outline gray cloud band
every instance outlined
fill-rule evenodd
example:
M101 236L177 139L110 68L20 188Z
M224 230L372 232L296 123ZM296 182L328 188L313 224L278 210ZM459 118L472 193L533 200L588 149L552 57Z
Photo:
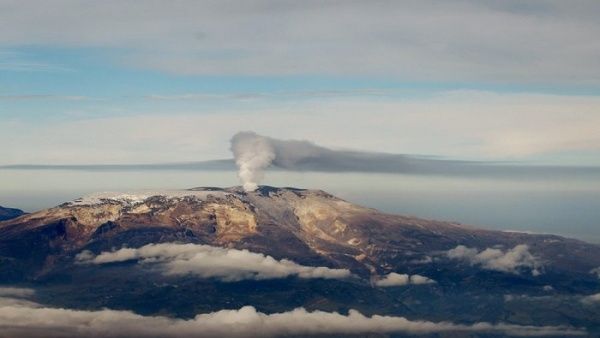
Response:
M272 166L287 170L330 172L400 173L407 174L453 176L507 177L516 178L571 176L581 177L585 175L595 175L600 176L600 167L568 167L519 165L502 163L462 161L438 159L406 155L329 149L307 141L276 139L259 135L253 132L239 132L231 139L231 148L234 154L236 163L240 169L239 175L247 190L253 190L262 177L265 169Z
M600 167L588 166L564 166L532 165L510 162L465 161L434 158L425 156L344 150L336 150L320 146L308 141L294 140L282 140L259 135L253 132L240 132L231 139L231 148L235 157L234 161L229 159L195 162L175 163L98 165L14 165L0 166L0 169L55 170L106 171L167 170L211 171L236 170L236 162L239 169L243 167L244 182L260 181L263 170L273 170L328 172L350 172L450 176L493 178L530 179L569 177L577 178L600 177Z

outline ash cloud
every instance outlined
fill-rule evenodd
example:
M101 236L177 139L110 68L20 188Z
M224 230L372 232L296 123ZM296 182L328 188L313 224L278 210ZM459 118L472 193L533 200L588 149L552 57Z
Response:
M478 265L485 269L503 272L518 274L521 269L529 269L532 275L536 276L540 274L540 269L542 265L539 259L531 254L527 245L522 244L505 251L493 248L488 248L480 252L475 248L470 248L460 245L453 249L449 250L446 254L448 258L464 261L472 265Z
M179 319L162 316L142 316L129 311L104 309L97 311L91 311L45 307L37 303L12 302L0 299L0 336L15 338L26 338L106 337L110 338L133 337L147 338L198 337L260 337L330 335L380 334L401 333L411 335L450 332L463 332L486 333L515 336L559 336L584 335L586 331L564 326L525 326L502 323L494 324L483 322L471 324L457 324L450 322L438 322L411 320L401 317L376 315L366 316L355 310L350 310L347 314L319 311L310 312L302 308L280 313L267 314L257 311L253 306L246 306L236 310L223 310L210 313L200 314L191 319Z
M67 170L90 171L142 171L165 170L200 171L221 171L238 170L238 174L247 191L254 190L261 181L266 169L273 170L319 172L347 172L422 175L454 177L514 179L532 180L569 178L586 179L600 179L600 166L566 166L534 165L515 162L465 161L437 158L429 156L346 150L336 150L320 146L306 140L282 140L260 135L250 131L236 133L231 140L231 150L235 158L192 162L140 164L86 164L74 165L52 164L17 164L0 166L0 170L20 169L29 170Z
M423 156L342 150L335 150L319 146L309 141L295 140L282 140L260 135L250 131L236 133L231 140L231 148L239 171L238 175L247 191L254 191L262 179L267 168L274 167L285 170L296 171L386 173L429 175L481 177L534 178L570 176L579 177L590 175L600 176L600 167L572 167L521 165L512 163L464 161L437 159Z
M375 280L375 285L381 287L405 286L410 284L415 285L432 284L437 282L429 278L417 274L413 275L393 273L393 272L376 281Z
M229 249L205 245L187 244L161 243L163 244L149 244L139 248L124 248L111 252L104 252L96 256L88 251L84 251L75 257L80 263L91 264L102 264L135 260L142 264L157 266L164 275L185 275L190 274L205 278L215 278L225 282L233 282L243 280L258 280L284 278L292 276L307 279L321 278L326 279L343 279L351 276L351 272L346 269L335 269L324 267L303 266L286 259L277 260L270 256L245 250Z

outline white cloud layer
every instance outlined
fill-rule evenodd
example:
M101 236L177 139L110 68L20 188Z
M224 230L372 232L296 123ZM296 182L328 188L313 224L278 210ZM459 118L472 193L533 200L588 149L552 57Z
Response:
M531 254L527 245L520 244L511 249L504 251L499 249L489 248L479 252L476 248L471 248L461 245L447 252L447 257L467 262L472 265L478 265L485 269L518 274L520 269L525 268L530 270L532 275L536 276L540 274L541 263L540 260Z
M181 74L232 74L255 75L320 74L390 75L412 80L486 81L490 82L595 83L600 81L600 45L597 41L600 25L595 15L600 9L597 1L578 1L576 6L564 1L504 1L500 2L459 0L440 3L433 1L314 2L248 1L178 1L176 5L169 1L154 1L141 6L134 0L114 0L94 2L67 0L52 1L51 9L45 1L3 1L0 13L0 46L38 45L49 46L114 48L113 57L124 64Z
M300 265L286 259L277 260L270 256L243 250L215 247L206 245L186 244L163 243L161 244L151 244L138 248L125 248L110 252L104 252L96 256L87 251L80 253L76 258L80 263L101 264L138 260L140 264L150 264L158 267L165 275L183 275L190 274L205 278L216 278L222 281L231 282L250 279L257 280L283 278L291 276L308 279L316 278L333 279L341 279L351 277L351 272L346 269L333 269L325 267L314 267Z
M393 273L393 272L380 279L375 281L375 285L381 287L403 286L411 284L415 285L430 284L435 283L435 281L426 277L417 274L413 275Z
M468 325L445 322L416 321L400 317L375 315L369 318L354 310L345 315L339 313L318 311L309 312L302 308L280 313L268 314L258 312L252 305L235 310L224 310L198 315L192 319L186 320L169 318L161 316L143 316L127 311L104 310L96 311L89 311L42 307L38 304L16 303L0 298L0 337L23 338L107 337L114 338L129 337L152 338L187 337L268 337L294 335L300 336L334 334L341 335L379 333L403 333L412 335L453 331L468 332L487 332L515 336L557 336L580 335L586 332L567 327L559 326L524 326L500 323L494 324L482 322Z

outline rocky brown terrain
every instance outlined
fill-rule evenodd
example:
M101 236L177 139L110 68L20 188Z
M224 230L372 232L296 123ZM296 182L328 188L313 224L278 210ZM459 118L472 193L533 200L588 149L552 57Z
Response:
M270 255L277 258L291 258L299 262L349 268L360 275L383 274L428 260L437 253L449 250L459 245L483 249L493 247L509 248L523 244L555 273L576 274L590 277L589 271L600 265L600 246L552 235L535 235L522 233L482 230L455 223L428 220L381 213L376 210L354 205L322 191L265 187L249 194L236 187L227 189L211 188L197 188L186 191L145 193L141 195L107 194L87 197L0 223L0 253L2 257L32 260L38 271L48 271L57 260L74 255L84 249L100 250L124 246L139 246L149 243L177 241L245 249Z
M308 309L342 311L352 308L368 313L398 314L409 317L465 322L502 320L517 324L532 324L582 326L595 333L600 326L600 304L581 302L600 290L600 280L595 272L600 265L600 246L558 236L484 230L460 224L387 214L350 203L322 191L262 186L254 192L245 192L240 188L196 188L188 190L133 193L107 193L92 195L0 223L0 284L35 286L41 300L51 305L90 309L107 307L129 309L145 314L166 314L183 317L230 307L235 308L250 304L266 312L284 311L301 306ZM246 250L307 267L350 272L351 278L339 279L286 277L282 279L223 281L210 276L178 275L158 273L146 264L135 264L138 257L115 260L107 264L82 264L80 259L159 243L190 243L219 248Z

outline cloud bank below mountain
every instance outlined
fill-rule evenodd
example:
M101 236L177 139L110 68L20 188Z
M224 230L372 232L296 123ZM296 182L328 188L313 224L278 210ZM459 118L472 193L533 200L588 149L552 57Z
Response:
M270 256L245 250L229 249L205 245L164 243L160 244L149 244L139 248L124 248L111 252L104 252L96 255L86 250L75 257L80 263L91 264L103 264L136 260L143 265L157 267L164 275L193 275L203 278L215 278L225 282L234 282L242 280L258 280L284 278L293 276L306 279L320 278L327 279L341 279L351 277L351 272L346 269L333 269L326 267L303 266L286 259L277 260Z
M45 338L82 337L107 337L116 338L133 336L142 338L159 337L268 337L291 335L301 336L334 334L341 335L364 334L372 333L387 334L391 333L418 334L449 332L478 332L517 336L564 336L585 334L584 331L562 326L524 326L501 323L495 324L480 322L468 325L448 322L438 322L411 320L401 317L376 315L366 316L355 310L350 310L347 315L335 312L314 311L310 312L302 308L280 313L267 314L257 311L253 306L246 306L236 310L223 310L210 313L200 314L191 319L178 319L161 316L142 316L129 311L108 310L89 311L59 308L49 308L33 302L25 302L9 298L0 298L0 330L3 336L14 338Z

